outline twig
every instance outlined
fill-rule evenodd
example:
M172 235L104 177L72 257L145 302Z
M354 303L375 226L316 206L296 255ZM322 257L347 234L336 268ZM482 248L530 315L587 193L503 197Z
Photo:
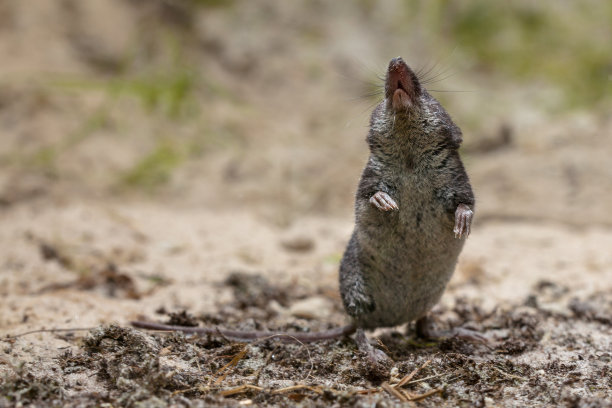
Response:
M526 378L511 374L505 372L497 367L493 366L493 368L503 375L509 378L516 379L524 381L528 381L528 379Z
M380 338L376 338L376 341L381 348L383 348L386 354L390 354L391 353L387 346L384 344Z
M200 390L200 387L190 387L190 388L179 390L174 391L171 395L173 396L184 393L190 392L196 390Z
M220 376L215 380L213 385L217 386L226 378L229 373L229 369L236 366L241 359L246 355L247 351L247 347L243 347L241 351L236 354L229 363L228 363L215 373Z
M407 397L394 387L390 386L387 382L383 382L381 385L382 389L384 390L392 396L397 397L400 401L404 402L408 402L409 401Z
M413 401L417 402L436 394L442 392L443 388L437 388L435 389L430 391L423 394L422 394L409 398L409 401Z
M356 394L359 395L365 395L377 393L381 391L381 388L379 387L375 388L371 388L371 389L360 390L356 391Z
M418 372L426 367L432 360L433 359L428 359L424 364L417 368L400 380L401 381L393 386L397 388L401 387L409 382Z
M303 384L299 385L289 386L271 391L271 394L280 394L299 390L304 389L312 391L320 395L324 394L323 393L323 391L320 387L305 385L306 384Z
M448 372L444 373L442 373L434 375L428 377L420 378L422 379L413 380L404 384L405 385L412 384L425 381L431 379L441 377L450 374L455 373L453 372L450 373Z
M249 384L245 384L240 386L226 390L220 391L219 394L220 395L225 397L245 392L250 390L260 392L264 390L262 387L260 387L253 385Z

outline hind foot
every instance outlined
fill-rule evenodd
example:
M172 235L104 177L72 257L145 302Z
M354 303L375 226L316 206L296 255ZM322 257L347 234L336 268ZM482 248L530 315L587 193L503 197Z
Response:
M436 340L455 337L458 338L475 343L489 344L490 340L486 337L478 332L463 328L456 328L446 331L439 331L434 329L432 319L428 316L424 316L416 321L416 332L417 336L426 339L432 339Z
M354 340L360 351L365 354L370 365L369 370L370 374L379 378L385 378L389 376L390 370L394 363L392 359L385 354L382 350L373 347L368 340L363 329L359 328L356 332Z

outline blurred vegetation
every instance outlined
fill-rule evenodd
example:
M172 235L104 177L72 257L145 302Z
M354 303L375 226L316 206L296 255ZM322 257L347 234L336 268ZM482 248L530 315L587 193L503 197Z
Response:
M76 104L92 95L103 98L66 120L76 122L52 142L45 139L22 154L3 153L0 163L17 164L55 178L62 176L61 165L79 144L94 136L120 135L115 141L137 153L136 158L122 169L112 168L112 185L152 192L170 181L174 172L189 161L200 160L203 155L225 150L237 156L256 144L261 152L271 143L302 143L304 128L288 126L280 131L273 122L284 121L282 110L290 98L317 87L335 92L338 71L347 71L351 60L383 67L388 55L413 54L434 60L448 50L455 50L446 65L468 64L462 75L470 80L492 84L503 92L514 87L528 89L535 84L557 91L544 95L545 102L525 101L526 107L545 115L552 109L565 113L576 109L604 113L612 107L612 2L602 0L533 2L524 0L510 2L430 0L405 0L342 2L263 3L256 7L246 1L198 0L129 0L129 28L137 28L121 46L105 46L104 35L77 25L78 14L68 14L75 26L66 38L76 68L67 76L41 74L44 89L53 103L56 94L76 93ZM316 124L318 136L335 131L337 123L346 120L345 112L337 111L331 98L315 108L310 101L322 99L313 92L294 108L305 115L304 122ZM476 131L483 121L482 109L473 109L473 118L466 114L461 125ZM371 43L370 54L358 55L360 48L351 42L353 33L363 33ZM431 72L425 74L442 81L448 75L433 63ZM275 85L286 91L274 93L275 100L265 100ZM288 136L267 139L270 128ZM77 40L91 37L91 47L83 48ZM380 99L380 80L370 93ZM446 106L446 94L436 94ZM297 169L298 163L278 164ZM497 110L513 113L513 106ZM4 102L13 100L10 92ZM110 123L114 129L102 129Z
M166 74L151 74L133 78L120 78L112 80L104 85L112 96L130 95L138 99L146 110L150 112L161 111L172 118L177 118L181 113L185 112L185 108L190 101L194 87L193 75L187 72L177 71Z
M149 191L169 181L173 170L184 160L181 154L170 142L160 142L153 151L147 154L137 163L122 177L122 181L125 186L142 188Z
M610 43L612 36L612 1L598 1L568 2L564 1L548 2L519 1L494 3L484 0L475 0L467 2L452 2L448 0L433 0L426 5L439 13L439 25L447 43L458 46L463 52L473 57L478 68L489 73L502 73L519 82L538 80L548 82L563 90L565 101L561 106L566 108L587 107L595 105L609 98L612 92L612 47ZM409 1L407 7L415 7L415 1Z
M178 119L195 110L196 100L194 94L198 86L197 82L199 77L197 70L183 63L178 55L182 54L182 47L177 39L172 41L165 41L159 47L164 54L176 54L170 62L166 61L156 62L146 69L134 69L106 79L94 78L70 78L51 81L51 85L61 89L78 91L101 90L108 94L109 99L130 98L136 99L148 114L164 114L170 119Z

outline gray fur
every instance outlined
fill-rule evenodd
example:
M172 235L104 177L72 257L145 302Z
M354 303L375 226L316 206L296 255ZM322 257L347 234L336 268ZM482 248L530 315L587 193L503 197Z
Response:
M367 140L370 150L370 155L359 184L355 201L356 224L340 265L340 289L345 309L359 327L367 329L397 325L423 317L439 300L453 272L465 239L454 237L455 212L461 203L473 210L474 198L470 184L457 150L461 142L461 132L437 100L422 88L413 72L399 58L391 63L401 62L413 86L408 89L412 105L405 110L394 110L389 90L389 78L386 84L386 98L373 110ZM384 211L374 206L370 200L376 192L384 192L397 203L399 210Z

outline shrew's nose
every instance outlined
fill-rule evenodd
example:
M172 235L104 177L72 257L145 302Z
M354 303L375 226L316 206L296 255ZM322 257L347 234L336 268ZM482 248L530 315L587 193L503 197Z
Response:
M402 58L403 57L397 57L392 59L389 64L389 69L391 70L395 70L402 66L404 66L406 65Z

